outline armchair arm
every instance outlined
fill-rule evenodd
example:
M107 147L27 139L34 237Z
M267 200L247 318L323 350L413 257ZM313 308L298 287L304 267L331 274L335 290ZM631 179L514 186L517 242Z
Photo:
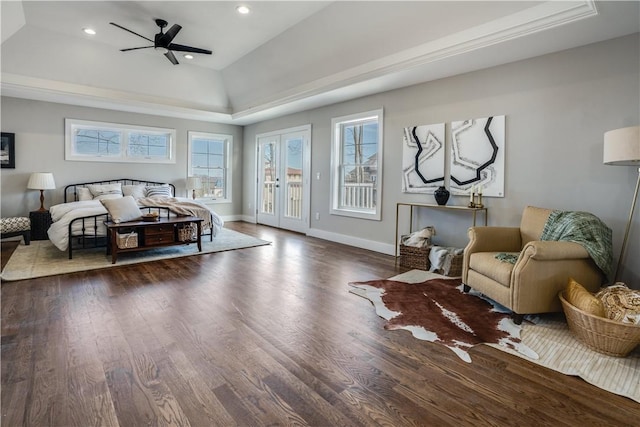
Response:
M521 240L520 229L517 227L497 227L493 226L489 227L469 227L468 232L469 242L464 253L487 252L517 252L521 250Z
M537 260L556 260L579 259L590 258L588 252L578 243L566 241L532 241L527 243L523 249L520 259L527 257Z

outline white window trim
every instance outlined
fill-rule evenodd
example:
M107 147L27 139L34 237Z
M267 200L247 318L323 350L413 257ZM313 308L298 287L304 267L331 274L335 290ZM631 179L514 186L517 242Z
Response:
M147 163L176 164L176 130L174 129L132 125L73 119L65 118L65 160L74 161L107 162L132 163ZM75 129L90 129L92 128L107 129L122 133L122 148L120 156L110 156L84 155L75 153L74 140L73 135ZM169 134L170 136L168 157L153 156L143 157L130 157L128 150L128 134L133 132Z
M232 168L233 162L233 135L229 134L223 134L207 132L192 131L188 131L188 176L193 176L192 165L192 138L199 138L218 139L226 141L226 159L225 157L227 175L225 180L226 186L225 193L227 198L199 197L196 199L207 204L213 204L232 203L232 180L233 172Z
M332 118L331 125L332 150L331 159L331 214L371 220L381 220L382 202L382 178L383 168L382 164L383 156L383 137L384 133L383 124L383 108L374 110L340 117ZM340 208L339 203L340 191L339 187L340 183L340 177L338 169L340 164L341 144L340 125L375 118L378 120L378 136L377 177L375 185L376 195L376 207L375 212L365 212L360 210Z

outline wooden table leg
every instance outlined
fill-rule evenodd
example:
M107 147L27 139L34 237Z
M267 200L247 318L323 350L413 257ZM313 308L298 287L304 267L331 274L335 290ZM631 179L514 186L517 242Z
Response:
M112 264L115 264L117 259L117 248L118 250L117 241L117 230L111 230L111 246Z
M201 226L201 221L197 221L197 244L199 252L203 251L202 250L201 241L201 231L202 233Z

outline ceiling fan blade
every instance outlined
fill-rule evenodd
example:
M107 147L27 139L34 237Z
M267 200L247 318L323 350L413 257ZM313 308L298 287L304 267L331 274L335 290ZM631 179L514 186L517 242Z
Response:
M180 25L176 24L175 23L172 27L159 37L159 44L162 46L168 46L182 28Z
M123 49L119 50L122 52L134 50L150 48L152 48L155 46L144 46L142 47L138 47Z
M147 40L150 42L154 43L154 41L133 31L119 25L115 23L111 22L109 23L121 29L131 33Z
M165 54L165 55L174 65L178 65L179 63L174 55L172 51L168 50Z
M177 51L186 52L205 54L212 54L211 50L202 49L183 45L175 44L172 43L167 46L168 49Z

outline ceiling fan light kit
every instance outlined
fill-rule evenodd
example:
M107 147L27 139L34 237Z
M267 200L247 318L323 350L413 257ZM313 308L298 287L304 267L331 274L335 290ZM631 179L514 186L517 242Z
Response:
M110 24L153 43L153 45L130 48L125 49L121 49L122 52L150 48L158 49L162 50L167 58L172 64L177 65L179 64L173 52L174 51L212 55L212 51L210 50L172 43L173 40L182 28L180 25L176 24L172 25L165 33L163 30L168 24L167 20L159 19L155 19L155 23L160 28L160 32L156 34L153 40L137 33L118 24L110 22Z

